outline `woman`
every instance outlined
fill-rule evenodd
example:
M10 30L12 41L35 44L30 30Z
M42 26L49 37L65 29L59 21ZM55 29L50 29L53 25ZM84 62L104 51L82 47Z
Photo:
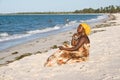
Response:
M81 23L78 27L77 29L77 33L74 33L72 37L71 46L67 45L68 46L60 46L58 51L56 52L48 58L46 64L45 62L45 66L49 66L58 65L66 64L76 62L86 61L89 55L89 50L90 44L89 46L90 42L90 41L87 35L90 33L90 28L86 23Z

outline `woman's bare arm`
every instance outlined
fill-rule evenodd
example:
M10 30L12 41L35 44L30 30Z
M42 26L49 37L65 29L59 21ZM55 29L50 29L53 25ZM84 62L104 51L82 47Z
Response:
M78 44L77 45L70 48L65 48L61 46L58 48L61 50L74 51L78 50L85 42L86 41L86 37L82 37L78 40Z

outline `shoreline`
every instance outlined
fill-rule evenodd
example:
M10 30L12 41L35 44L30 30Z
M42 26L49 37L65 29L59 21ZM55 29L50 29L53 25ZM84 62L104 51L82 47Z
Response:
M120 22L119 24L120 18L120 14L115 14L113 15L117 18L115 20L105 21L104 23L98 24L97 24L96 28L93 28L92 31L91 35L87 36L90 38L91 43L89 60L85 62L69 64L62 65L62 66L49 67L44 67L43 65L46 60L51 54L57 50L56 46L62 45L63 42L70 41L72 35L76 30L65 32L50 36L43 39L38 39L25 44L21 44L20 46L17 46L6 51L7 52L15 52L11 54L14 57L8 56L8 58L5 58L4 61L7 60L9 64L4 65L0 67L0 80L45 80L80 80L78 79L85 80L90 80L88 79L95 80L119 80L120 78L119 73L120 75L120 62L119 64L120 56L119 52L120 48L120 35L118 35L120 32ZM8 59L13 59L13 57L16 58L17 60L13 62L8 61ZM26 55L22 56L19 55L19 53L27 53ZM42 50L46 49L48 51L40 51L40 48ZM32 56L29 52L34 53ZM19 51L18 53L13 51ZM21 57L16 57L16 56L20 56ZM38 53L35 52L39 51ZM52 45L50 44L53 43Z
M1 33L0 35L3 35L3 38L0 39L0 51L5 50L5 49L10 47L13 46L27 42L38 38L46 37L50 35L53 35L59 33L68 31L74 29L72 28L76 28L79 24L79 23L83 21L78 22L80 21L77 22L76 20L73 20L67 23L62 25L57 25L59 26L56 25L52 27L48 28L50 27L47 28L47 27L44 29L39 30L41 29L39 29L26 31L25 33L21 33L20 35L15 34L11 35L10 34L6 32L7 33ZM88 23L92 23L98 21L98 23L100 19L101 21L104 17L104 19L107 18L105 13L105 15L98 15L100 14L96 15L95 14L96 18L90 19L86 19L85 22L89 21L88 22ZM5 37L4 36L5 34L9 36Z

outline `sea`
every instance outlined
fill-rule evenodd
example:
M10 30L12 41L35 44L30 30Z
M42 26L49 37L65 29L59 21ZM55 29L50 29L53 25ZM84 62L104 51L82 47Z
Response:
M94 23L96 23L108 18L108 16L104 14L23 14L25 15L19 14L15 14L17 15L0 15L0 51L4 50L11 47L15 46L19 44L25 43L32 40L39 38L43 38L48 36L50 35L54 35L58 33L68 31L77 28L77 27L81 22L85 22L91 25Z

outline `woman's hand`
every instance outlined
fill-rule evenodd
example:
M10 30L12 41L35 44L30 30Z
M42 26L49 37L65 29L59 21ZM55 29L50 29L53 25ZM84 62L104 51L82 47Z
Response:
M63 50L65 48L62 46L57 47L61 50Z

